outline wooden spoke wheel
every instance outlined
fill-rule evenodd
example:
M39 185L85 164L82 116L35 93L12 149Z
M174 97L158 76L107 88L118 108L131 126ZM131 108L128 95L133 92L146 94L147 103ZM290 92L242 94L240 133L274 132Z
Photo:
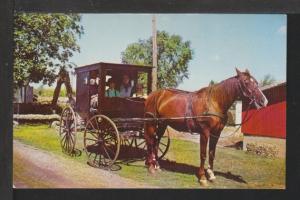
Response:
M145 150L147 149L146 142L144 138L143 138L138 137L134 139L134 145L137 149L138 148Z
M170 143L170 139L168 131L164 136L163 135L159 142L158 155L158 159L162 159L165 156L169 149ZM137 149L138 148L145 150L147 149L147 147L145 139L139 137L134 139L134 145Z
M87 122L86 127L84 133L84 148L89 160L88 159L88 164L94 167L101 168L101 167L110 168L114 163L118 157L120 149L120 138L118 130L115 124L112 120L107 117L103 115L95 115Z
M169 150L170 142L169 132L167 130L167 133L163 134L165 135L161 137L159 142L158 153L158 158L159 160L163 158L166 154L168 151Z
M124 146L128 147L132 147L134 143L134 139L130 137L121 137L121 145Z
M76 116L74 110L70 107L66 107L62 112L61 116L59 133L60 137L60 141L63 152L68 154L72 154L74 151L75 146L76 142L76 135L77 123Z

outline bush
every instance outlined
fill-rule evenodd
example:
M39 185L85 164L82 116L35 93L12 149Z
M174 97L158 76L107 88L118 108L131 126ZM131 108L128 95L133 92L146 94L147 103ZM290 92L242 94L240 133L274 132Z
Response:
M49 114L60 114L62 111L62 106L56 105L57 106L53 106L50 104L32 103L14 103L14 114L44 114L42 115Z
M55 88L48 88L40 87L38 88L34 88L34 94L42 97L51 97L52 99L54 92ZM60 92L59 96L62 97L67 97L67 95L66 88L62 86ZM75 94L74 90L73 92L73 96Z
M269 144L264 144L252 143L248 143L246 146L247 152L250 153L258 155L264 157L274 158L278 156L278 154L279 150L277 146Z

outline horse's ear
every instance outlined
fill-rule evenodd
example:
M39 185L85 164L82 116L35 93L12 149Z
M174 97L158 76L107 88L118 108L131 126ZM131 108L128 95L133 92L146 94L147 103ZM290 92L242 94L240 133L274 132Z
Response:
M248 69L247 69L244 71L250 75L250 73Z
M236 68L235 67L238 77L241 73L238 68Z

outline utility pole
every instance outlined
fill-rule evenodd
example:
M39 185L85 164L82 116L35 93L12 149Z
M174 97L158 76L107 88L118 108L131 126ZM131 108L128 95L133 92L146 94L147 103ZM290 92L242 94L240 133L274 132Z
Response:
M152 53L153 62L152 63L153 67L152 74L152 91L156 91L157 89L157 38L156 21L156 17L153 13L152 20L152 42L153 46Z

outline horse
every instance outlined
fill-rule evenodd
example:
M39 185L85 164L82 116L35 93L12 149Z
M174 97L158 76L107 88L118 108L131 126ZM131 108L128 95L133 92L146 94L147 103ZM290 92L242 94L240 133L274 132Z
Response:
M145 133L144 135L147 147L147 154L145 163L150 173L154 173L160 170L158 159L158 148L159 142L168 125L178 131L188 132L200 134L200 165L198 173L198 178L201 185L207 185L207 180L212 181L216 179L213 171L213 167L217 142L223 129L227 122L227 112L234 102L239 99L243 102L250 102L249 106L254 104L257 110L268 105L268 100L259 88L256 80L247 69L243 72L236 68L236 75L221 82L201 89L194 92L190 92L174 89L163 89L152 92L145 101L145 117L152 117L158 119L145 122L144 127ZM208 177L206 177L204 165L206 160L208 139L209 141L209 164L206 171ZM158 120L161 118L166 120Z

